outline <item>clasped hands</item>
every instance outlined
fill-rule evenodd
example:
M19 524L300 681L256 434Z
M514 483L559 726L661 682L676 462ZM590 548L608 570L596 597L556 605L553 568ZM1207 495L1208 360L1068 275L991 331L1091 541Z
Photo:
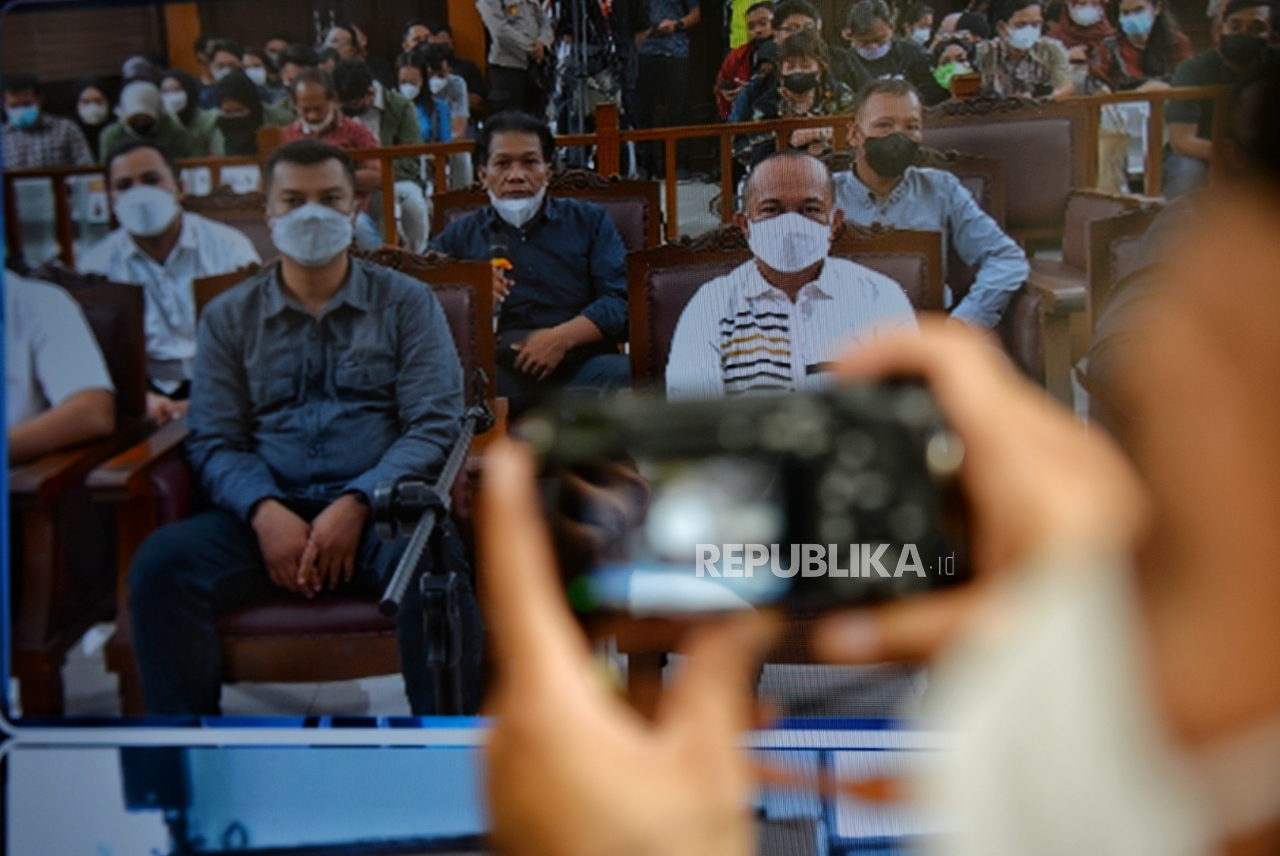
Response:
M354 574L357 549L370 509L353 494L344 494L329 505L309 523L276 499L265 499L255 510L251 523L258 537L261 551L271 580L275 585L310 598L326 588L332 590L342 582L349 582Z

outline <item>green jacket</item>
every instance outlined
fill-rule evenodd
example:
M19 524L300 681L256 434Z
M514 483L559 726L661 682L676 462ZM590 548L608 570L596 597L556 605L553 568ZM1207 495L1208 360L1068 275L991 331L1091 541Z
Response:
M163 114L159 117L155 130L147 138L158 143L175 159L198 156L192 152L191 134L167 114ZM125 140L138 137L119 120L103 129L99 139L99 157L102 162L106 161L108 155L114 148Z
M399 93L382 87L381 91L383 100L383 107L379 123L379 144L384 147L415 144L419 144L423 142L416 108L413 103ZM420 157L409 157L396 159L393 163L393 172L397 181L406 180L421 184Z

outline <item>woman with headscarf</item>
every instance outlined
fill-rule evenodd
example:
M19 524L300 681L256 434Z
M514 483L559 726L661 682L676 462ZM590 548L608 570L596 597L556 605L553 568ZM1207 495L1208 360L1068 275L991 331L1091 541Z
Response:
M216 156L256 155L258 151L257 132L264 125L286 125L292 120L292 114L279 108L265 107L262 103L257 86L242 69L232 69L214 84L214 103L215 125L210 142L210 154Z
M97 152L101 133L113 120L111 105L110 89L103 79L95 77L84 77L76 80L72 86L77 109L76 120L92 152Z
M182 69L173 68L164 72L160 79L160 94L166 115L186 131L192 157L202 157L210 155L211 140L216 126L217 111L201 111L198 106L199 94L203 87L195 77Z

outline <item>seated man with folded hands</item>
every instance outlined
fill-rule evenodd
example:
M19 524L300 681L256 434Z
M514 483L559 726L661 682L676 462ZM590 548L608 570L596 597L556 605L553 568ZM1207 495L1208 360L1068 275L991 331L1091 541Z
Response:
M353 163L343 151L313 139L284 145L269 156L262 168L268 221L282 260L213 300L201 317L188 420L187 456L213 508L153 533L141 546L129 574L129 608L147 709L151 714L215 714L219 711L221 667L217 623L219 613L275 594L313 597L325 590L378 594L398 563L405 542L379 542L369 522L369 501L377 484L403 477L431 478L438 472L458 434L463 405L463 374L443 310L430 288L410 277L348 255L357 208ZM426 662L422 611L417 586L410 586L402 604L398 632L407 695L414 713L431 714L438 704ZM463 708L478 707L481 630L474 598L464 589ZM445 560L464 564L457 534L445 523Z

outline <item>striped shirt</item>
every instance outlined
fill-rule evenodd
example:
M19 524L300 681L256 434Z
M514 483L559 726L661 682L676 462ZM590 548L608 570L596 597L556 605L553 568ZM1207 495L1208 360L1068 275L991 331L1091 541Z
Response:
M916 327L914 312L902 288L891 279L845 259L828 258L819 277L801 288L794 302L762 277L754 259L701 287L686 306L676 327L666 369L667 394L670 399L710 398L749 392L805 391L827 386L830 366L851 344L868 342L883 331Z

